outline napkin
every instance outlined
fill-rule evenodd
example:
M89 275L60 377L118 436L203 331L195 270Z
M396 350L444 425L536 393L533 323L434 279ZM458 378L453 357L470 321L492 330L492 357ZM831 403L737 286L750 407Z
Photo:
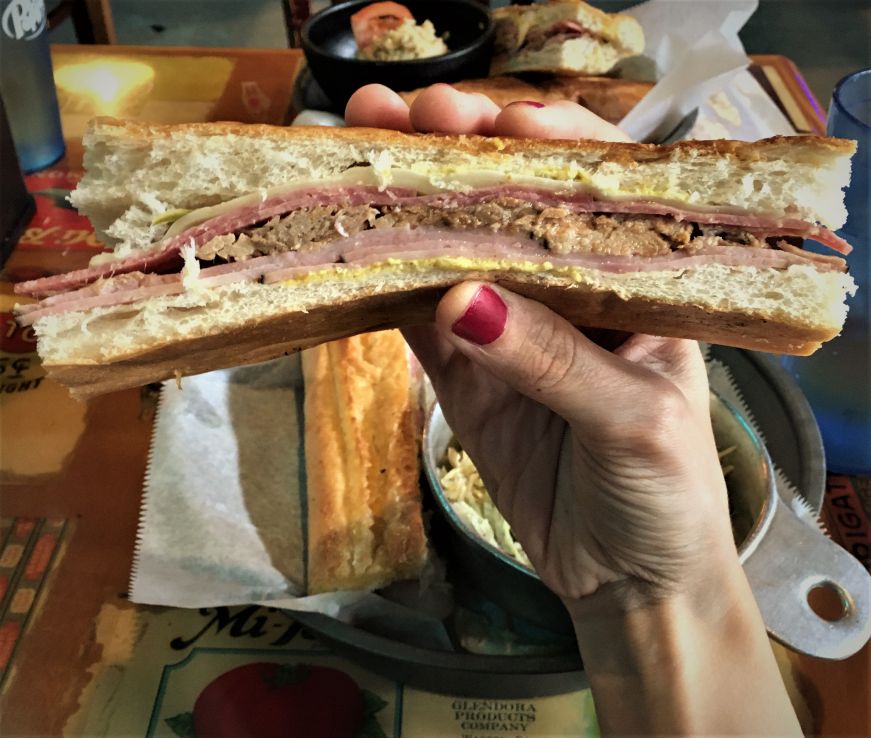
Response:
M153 432L130 593L133 602L189 607L258 603L337 614L339 610L362 599L367 593L355 592L304 597L304 552L305 468L302 456L302 375L298 355L263 364L204 374L164 384Z
M303 421L304 388L299 354L266 363L198 375L163 384L152 436L130 587L130 601L143 604L198 608L254 603L287 610L320 612L412 645L443 650L453 649L442 620L453 605L437 560L432 561L418 583L399 582L380 594L363 591L347 591L305 596L306 494Z
M619 125L635 140L658 140L673 130L692 110L699 109L699 118L688 138L729 138L748 141L779 134L794 134L792 126L746 68L751 64L737 34L758 6L758 0L723 0L719 2L687 2L683 0L650 0L626 11L640 22L645 32L646 50L643 59L628 60L620 69L621 76L635 77L644 76L659 81Z

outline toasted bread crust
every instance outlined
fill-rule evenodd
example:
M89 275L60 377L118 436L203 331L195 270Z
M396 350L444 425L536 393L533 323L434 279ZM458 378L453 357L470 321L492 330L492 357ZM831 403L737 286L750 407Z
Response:
M205 137L230 135L265 140L296 140L301 142L322 140L326 136L349 144L428 149L434 144L473 155L525 153L544 156L569 153L594 155L602 160L628 166L635 162L642 162L703 157L721 158L728 157L748 161L764 160L775 149L782 151L784 146L807 152L815 150L822 154L853 154L856 149L855 141L819 136L778 136L754 142L744 142L728 140L696 141L681 141L669 146L587 140L557 140L515 139L472 135L420 134L369 128L328 128L313 126L285 127L227 122L164 125L140 123L103 117L92 120L85 138L86 146L96 137L108 137L144 141L159 138L168 138L179 133Z
M216 333L150 347L111 362L71 364L43 362L50 377L69 387L73 395L81 399L171 378L220 368L260 362L328 341L368 331L428 323L433 320L438 300L449 287L464 280L492 280L522 295L538 300L580 327L601 328L686 338L755 350L802 355L813 353L823 342L837 336L839 327L828 324L805 324L776 319L770 315L733 309L716 309L709 306L664 304L644 297L628 297L581 282L564 288L532 275L465 271L447 275L425 287L385 290L379 287L348 301L252 322Z
M550 0L546 3L538 3L536 4L544 7L551 6L565 6L569 10L575 11L579 9L583 11L587 16L596 18L603 22L608 21L617 16L617 14L609 14L581 0ZM516 5L511 4L496 8L492 12L495 17L499 17L516 18L530 13L534 15L537 9L528 5Z
M305 410L305 436L308 510L308 590L310 594L342 589L372 588L418 575L425 563L427 552L420 500L417 434L414 427L415 410L405 343L396 331L382 331L331 342L303 352L302 360L306 391Z

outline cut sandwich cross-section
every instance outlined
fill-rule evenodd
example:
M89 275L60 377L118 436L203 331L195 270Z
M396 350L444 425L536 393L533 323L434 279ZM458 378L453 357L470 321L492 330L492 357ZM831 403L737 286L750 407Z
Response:
M86 135L86 175L71 199L115 246L115 254L98 256L88 269L18 284L16 290L39 301L18 308L19 322L34 324L46 368L82 396L172 376L258 360L354 333L428 320L443 289L466 279L494 280L544 302L578 325L681 336L765 350L807 354L839 332L845 316L845 297L853 287L844 258L851 247L832 231L845 220L841 189L847 183L853 142L811 137L748 142L687 142L668 147L586 141L539 141L409 134L367 129L293 129L216 124L155 127L99 120ZM826 256L802 249L803 238L812 238L832 249Z

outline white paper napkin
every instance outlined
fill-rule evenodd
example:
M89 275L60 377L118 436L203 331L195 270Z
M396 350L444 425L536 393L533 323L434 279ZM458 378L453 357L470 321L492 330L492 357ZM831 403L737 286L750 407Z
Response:
M750 63L737 34L758 6L758 0L731 0L690 2L685 0L650 0L626 11L640 22L645 32L646 48L644 56L651 61L657 83L619 124L635 140L657 139L670 132L694 109L699 109L699 118L689 137L696 139L726 138L750 141L774 135L788 135L794 133L793 127L747 69ZM630 66L623 69L624 76L638 76L639 64L630 62Z
M368 593L354 592L301 597L305 584L304 542L305 476L302 455L302 381L298 355L264 364L204 374L183 379L181 389L173 382L164 383L154 428L130 592L132 602L195 608L256 602L272 606L325 612L336 615L340 609L365 598Z

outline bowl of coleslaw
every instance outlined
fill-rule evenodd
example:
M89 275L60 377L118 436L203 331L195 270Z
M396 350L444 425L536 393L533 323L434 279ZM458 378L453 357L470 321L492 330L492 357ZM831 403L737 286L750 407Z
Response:
M369 38L365 26L361 32L359 19L374 3L370 0L351 0L327 8L310 17L301 29L301 43L310 72L336 110L341 110L354 91L367 84L378 83L399 91L416 89L440 82L445 83L487 76L492 52L493 25L487 8L472 0L406 0L400 7L411 15L412 21L380 37L379 42L361 49L360 40ZM379 20L377 15L369 19L371 25Z

